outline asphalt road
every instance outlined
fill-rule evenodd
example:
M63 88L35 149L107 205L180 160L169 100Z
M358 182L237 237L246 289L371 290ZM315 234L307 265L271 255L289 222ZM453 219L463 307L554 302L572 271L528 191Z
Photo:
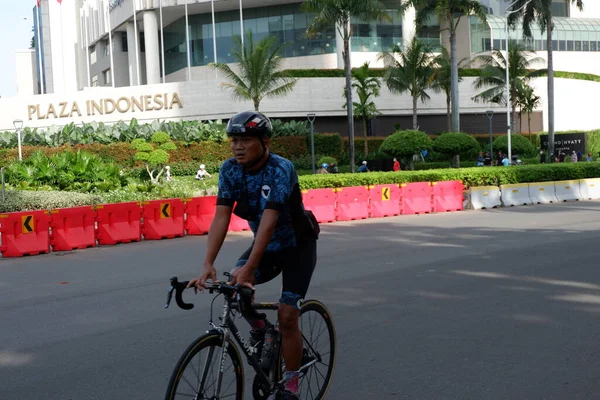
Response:
M340 350L329 399L591 399L600 397L600 201L390 218L323 225L319 249L319 261L308 297L319 298L330 307L336 326ZM0 400L71 400L162 399L174 363L187 345L207 328L210 296L191 296L197 307L191 311L163 307L170 276L189 279L197 274L206 244L206 236L113 246L0 261ZM231 234L218 261L221 271L228 268L251 241L248 233ZM262 286L258 300L275 300L279 290L279 281Z

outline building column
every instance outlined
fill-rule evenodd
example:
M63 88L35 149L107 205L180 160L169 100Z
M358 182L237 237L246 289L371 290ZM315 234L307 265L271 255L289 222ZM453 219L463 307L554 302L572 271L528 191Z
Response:
M416 15L414 7L409 7L406 11L403 18L402 25L403 47L404 49L416 35L415 19Z
M144 11L143 15L145 46L146 74L146 78L147 84L157 84L161 82L160 71L160 57L158 19L155 10Z
M127 45L129 68L129 85L132 86L137 85L138 75L137 76L138 68L136 58L136 48L135 44L138 37L135 33L134 25L131 21L126 24L127 32Z

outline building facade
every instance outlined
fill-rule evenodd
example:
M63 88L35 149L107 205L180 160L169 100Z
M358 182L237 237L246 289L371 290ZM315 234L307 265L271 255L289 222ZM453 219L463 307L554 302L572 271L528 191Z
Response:
M11 118L19 118L34 126L98 120L109 123L133 118L152 119L186 118L203 119L224 118L240 109L251 108L251 102L236 102L217 85L223 80L208 64L214 62L235 62L232 52L235 36L251 31L255 41L269 34L288 44L283 50L285 69L343 69L341 37L334 27L310 38L304 34L315 16L301 10L302 0L77 0L59 3L55 0L42 0L40 9L34 7L34 21L40 20L40 39L35 28L36 51L30 69L19 68L19 81L34 77L33 84L19 91L19 97L7 104L11 116L0 118L0 130L10 129ZM588 0L582 13L565 0L553 0L555 23L553 43L555 70L600 74L600 18L600 5ZM389 21L352 21L352 63L355 68L367 61L371 67L382 67L377 55L395 45L402 46L415 36L428 43L434 52L449 44L437 20L432 20L419 30L414 27L414 10L398 16L398 0L385 0ZM260 110L280 118L304 118L310 111L327 119L321 123L343 133L345 110L340 106L344 81L337 78L306 78L300 80L295 91L285 98L265 101ZM485 23L474 17L463 17L458 28L458 58L472 59L475 55L505 48L505 11L509 2L504 0L481 0L489 12ZM481 117L488 108L502 114L502 107L474 102L473 78L465 78L460 87L461 118L468 131L487 131L487 121ZM413 112L409 95L393 95L385 89L375 103L383 115L377 119L389 130L395 119L402 127ZM434 131L445 130L437 121L446 114L445 97L431 93L432 100L419 106L419 119ZM183 107L175 110L152 102L140 109L132 99L136 96L166 97L170 94L179 93ZM510 38L524 43L537 51L537 55L546 59L546 37L537 29L531 42L525 43L519 30L511 31ZM52 111L63 103L92 105L91 112L72 113ZM545 78L534 81L539 96L545 96ZM564 91L555 95L570 96L573 85L558 84ZM115 108L109 100L107 111L92 106L112 98ZM585 121L580 119L581 129L591 127L595 122L586 117ZM545 128L539 115L534 118L537 130ZM495 123L500 131L507 125L499 118ZM129 108L123 100L119 109L119 101L129 97ZM557 110L557 129L562 124ZM323 94L321 84L328 88ZM547 102L543 100L542 115Z

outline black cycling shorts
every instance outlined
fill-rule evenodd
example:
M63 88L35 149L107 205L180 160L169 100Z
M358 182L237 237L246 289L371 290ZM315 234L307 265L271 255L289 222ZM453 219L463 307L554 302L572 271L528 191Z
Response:
M286 248L276 252L265 252L258 266L255 271L256 284L260 284L268 282L282 273L282 292L279 300L280 304L286 304L299 309L302 301L307 293L314 269L316 265L316 240L312 239L308 239L294 247ZM242 254L236 264L236 269L244 266L248 259L252 250L252 246Z

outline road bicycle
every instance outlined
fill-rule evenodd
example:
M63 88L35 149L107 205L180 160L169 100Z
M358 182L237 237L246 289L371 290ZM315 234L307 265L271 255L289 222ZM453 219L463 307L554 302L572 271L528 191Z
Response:
M206 284L209 294L216 293L211 303L210 329L191 343L180 357L172 373L165 396L165 400L185 399L204 400L243 399L245 382L243 363L240 352L242 348L248 363L256 373L252 385L253 399L264 400L283 391L286 382L284 377L285 367L277 321L274 325L275 335L272 342L265 340L253 346L241 334L234 321L238 312L240 317L250 315L266 318L266 314L258 314L256 310L278 310L279 303L255 303L251 300L254 290L237 285L232 286L224 282L216 282ZM299 386L301 398L315 400L325 399L331 381L337 352L335 330L331 315L324 304L317 300L306 300L301 303L299 324L303 340L303 354L300 372ZM183 301L182 295L189 281L178 282L177 277L172 277L165 308L169 306L174 291L177 305L184 310L191 310L195 305ZM218 325L213 322L213 303L220 294L224 296L223 312ZM274 354L270 361L266 354ZM314 377L316 387L311 386ZM230 273L225 274L231 282Z

